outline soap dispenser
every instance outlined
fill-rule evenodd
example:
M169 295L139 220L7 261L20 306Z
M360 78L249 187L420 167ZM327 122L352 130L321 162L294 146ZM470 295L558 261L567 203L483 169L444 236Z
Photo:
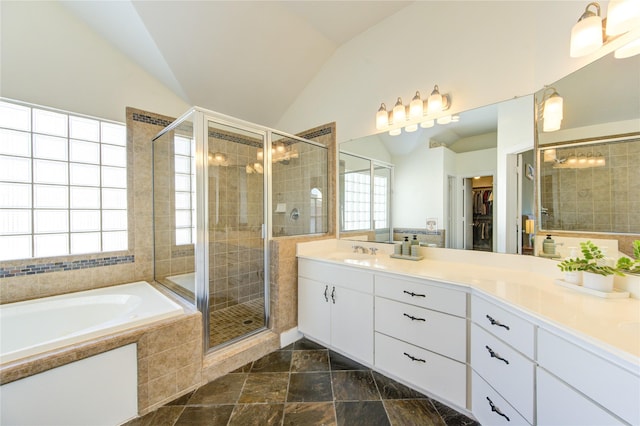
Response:
M411 254L411 244L408 238L410 237L406 236L405 235L404 240L402 243L402 255L406 256L410 256Z
M413 235L413 239L411 241L411 245L419 245L419 241L417 239L417 235Z
M556 247L555 241L551 238L551 235L547 235L546 239L543 242L543 253L549 255L555 255Z

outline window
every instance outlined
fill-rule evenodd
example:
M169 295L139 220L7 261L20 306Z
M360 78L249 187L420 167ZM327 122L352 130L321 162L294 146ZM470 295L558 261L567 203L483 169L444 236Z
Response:
M384 229L389 227L389 215L390 177L386 175L379 175L377 174L373 176L373 189L370 185L371 179L370 169L344 173L344 215L343 231L350 231L376 229ZM373 212L373 219L375 226L372 228L372 210ZM371 200L371 191L373 190L373 200ZM389 170L383 167L383 170Z
M6 260L125 250L128 248L127 222L127 163L125 126L121 124L8 101L0 101L0 261Z
M370 175L369 169L363 172L353 172L344 174L344 231L371 229L371 224Z
M322 192L317 188L313 188L310 192L310 233L318 233L323 232L323 215L322 196Z
M193 219L195 215L195 144L193 139L187 137L175 135L174 140L175 205L175 244L180 245L193 244L195 241L195 224Z

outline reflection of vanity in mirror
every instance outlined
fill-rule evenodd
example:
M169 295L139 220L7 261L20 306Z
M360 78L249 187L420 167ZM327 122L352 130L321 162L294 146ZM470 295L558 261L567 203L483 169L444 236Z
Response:
M485 249L502 252L533 254L530 241L541 244L543 232L570 237L612 239L618 240L620 250L628 253L630 245L640 232L640 141L640 56L617 60L610 54L552 84L564 101L564 117L559 131L542 132L541 117L533 118L543 102L544 89L537 93L527 110L540 128L521 128L521 135L531 133L531 145L521 144L516 151L500 149L500 117L511 125L509 101L455 114L458 121L395 136L383 133L340 143L340 237L371 240L399 240L405 235L417 234L424 245L433 244L442 247L464 249L480 248L473 237L484 236ZM376 163L392 169L389 217L390 229L376 226L374 220L366 215L360 230L345 226L345 175L374 169ZM483 229L473 202L473 177L491 177L481 185L492 192L493 209L486 210L485 220L491 220L491 230ZM503 176L506 192L499 193L496 189L500 166L504 162L521 170L518 174ZM494 211L499 202L507 210L506 227ZM427 219L437 222L437 232L427 230ZM375 194L366 191L365 198L374 204ZM539 159L533 158L534 138ZM509 249L509 243L516 240L517 250ZM506 241L506 249L496 244L496 240ZM599 167L581 167L585 162ZM572 167L574 160L580 167Z
M371 241L401 241L403 237L416 235L422 245L488 251L496 251L496 217L494 209L499 125L499 103L453 115L453 120L446 124L437 124L429 128L419 128L414 132L393 136L385 132L340 144L339 171L340 199L339 218L341 238L364 239ZM353 181L370 182L373 171L385 167L392 169L389 186L392 190L389 209L384 207L381 185L386 188L386 182L375 173L373 195L367 186L360 185L364 190L359 205L354 204ZM522 215L533 218L533 181L525 178L519 187ZM524 167L533 165L533 135L531 134L531 148L518 157ZM355 214L356 209L361 222L354 224L352 218ZM386 228L380 225L385 220L392 225ZM368 211L374 211L371 223ZM387 218L380 216L382 212L387 212Z
M564 111L560 129L552 132L543 132L543 122L540 115L537 125L538 179L538 222L540 233L552 233L556 235L617 239L620 250L630 254L630 244L640 233L640 128L640 56L616 60L611 53L551 85L563 99ZM545 89L536 93L536 105L542 105Z

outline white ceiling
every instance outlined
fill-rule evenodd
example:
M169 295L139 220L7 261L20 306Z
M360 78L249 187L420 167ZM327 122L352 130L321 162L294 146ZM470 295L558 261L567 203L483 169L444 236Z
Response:
M412 3L408 1L118 1L78 1L60 0L65 7L114 46L189 103L267 126L274 126L286 110L338 47Z

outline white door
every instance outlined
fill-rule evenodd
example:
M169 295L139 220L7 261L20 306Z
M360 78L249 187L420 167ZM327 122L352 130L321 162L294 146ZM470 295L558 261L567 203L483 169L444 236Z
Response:
M463 178L463 221L464 249L471 250L473 249L473 201L472 180L469 178Z

